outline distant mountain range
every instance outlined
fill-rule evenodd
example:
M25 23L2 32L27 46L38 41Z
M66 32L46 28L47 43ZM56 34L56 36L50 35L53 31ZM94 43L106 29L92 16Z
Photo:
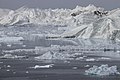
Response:
M120 8L109 11L105 11L104 8L97 7L93 5L89 5L86 7L76 6L76 8L74 9L40 9L36 9L24 7L22 7L16 10L2 9L0 9L0 24L6 26L16 26L28 24L45 25L60 25L60 26L64 25L68 26L67 27L63 34L57 35L56 36L56 37L69 38L100 38L105 39L120 40ZM52 37L51 35L50 37Z

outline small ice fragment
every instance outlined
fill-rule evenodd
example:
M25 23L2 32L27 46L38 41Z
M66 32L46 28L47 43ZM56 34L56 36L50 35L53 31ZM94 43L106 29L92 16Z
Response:
M22 45L22 47L26 47L26 45Z
M12 59L17 59L26 58L26 56L20 56L9 54L5 54L4 56L0 56L1 59L9 59L7 58Z
M7 47L11 47L13 45L8 44Z
M106 57L102 57L98 59L108 60L111 59Z
M66 61L65 59L64 63L70 63L70 61Z
M29 72L30 71L26 71L27 75Z
M9 69L5 71L11 71Z
M120 51L115 51L118 53L120 53Z
M73 67L72 69L77 69L77 67Z
M81 60L85 58L83 57L78 57L80 58L76 58L76 60Z
M48 68L53 67L54 64L49 64L51 65L43 65L45 66L35 65L34 67L30 67L35 69L40 68Z
M90 67L90 65L85 65L85 67Z
M84 58L88 56L83 56L83 58Z
M13 74L16 74L16 72L13 72Z
M4 56L0 56L0 58L14 58L13 55L9 54L5 54Z
M0 68L1 70L1 66Z
M93 58L89 58L91 59L86 59L86 61L95 61L95 59Z
M11 67L9 64L7 67Z

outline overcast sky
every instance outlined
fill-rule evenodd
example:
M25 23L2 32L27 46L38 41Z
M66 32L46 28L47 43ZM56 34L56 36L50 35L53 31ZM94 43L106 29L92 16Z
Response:
M85 6L89 5L90 4L94 4L96 6L102 7L108 10L110 10L116 8L120 8L120 0L0 0L0 8L15 9L19 8L23 6L31 7L44 8L42 9L47 8L73 8L71 9L75 8L76 5Z

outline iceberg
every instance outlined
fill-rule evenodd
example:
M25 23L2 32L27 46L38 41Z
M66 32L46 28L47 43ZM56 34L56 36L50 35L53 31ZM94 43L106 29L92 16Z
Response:
M95 66L95 65L87 70L85 70L85 74L88 75L92 75L103 76L116 75L114 74L120 75L120 74L117 69L117 66L113 66L109 67L106 63L105 65L97 66Z
M71 55L68 54L60 53L49 51L40 56L34 58L36 59L40 60L38 59L49 60L56 60L54 59L59 60L63 60L70 59L69 56Z
M32 68L36 69L39 68L48 68L53 67L54 64L49 64L51 65L43 65L45 66L36 65L33 67L29 67Z

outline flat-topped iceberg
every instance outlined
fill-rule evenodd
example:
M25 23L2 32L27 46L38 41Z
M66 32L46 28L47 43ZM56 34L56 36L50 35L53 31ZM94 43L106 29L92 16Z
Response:
M51 64L47 65L39 66L41 65L36 65L33 67L29 67L32 68L36 69L41 68L49 68L53 67L54 64Z

